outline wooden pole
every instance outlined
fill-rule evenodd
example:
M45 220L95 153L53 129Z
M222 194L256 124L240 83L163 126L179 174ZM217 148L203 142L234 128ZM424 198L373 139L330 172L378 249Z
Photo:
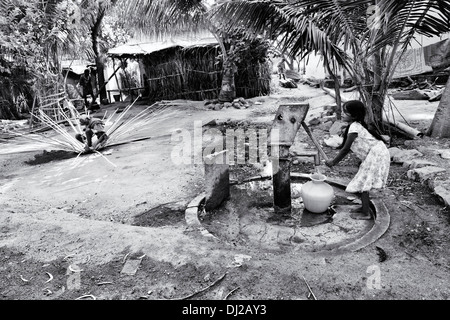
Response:
M102 86L98 91L99 92L105 87L112 78L113 77L114 77L120 68L120 66L119 66ZM98 95L95 95L94 97L94 101L95 101Z
M323 158L323 159L328 160L328 158L326 154L323 150L319 143L314 136L313 136L311 131L307 125L303 120L301 124L308 135L311 139L314 144Z
M36 104L36 93L33 99L33 102L32 107L30 120L29 131L30 129L30 132L33 127L33 117Z

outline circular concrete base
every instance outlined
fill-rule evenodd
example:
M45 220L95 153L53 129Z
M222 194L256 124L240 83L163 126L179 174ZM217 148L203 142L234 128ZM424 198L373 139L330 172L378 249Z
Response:
M219 208L210 213L201 213L202 222L200 222L199 211L205 200L205 194L200 195L193 200L187 208L185 217L188 225L199 230L203 235L227 243L251 245L268 251L299 251L317 254L340 254L346 252L358 250L374 242L385 233L388 228L390 219L386 208L380 199L372 199L371 203L376 214L375 220L355 220L350 217L350 210L359 207L358 199L349 200L350 194L344 192L346 185L332 180L326 180L335 189L335 198L329 211L322 214L309 213L303 207L302 200L298 191L303 183L309 181L309 175L292 173L291 178L292 200L292 212L290 216L281 219L274 212L272 204L273 197L272 182L266 177L254 177L231 187L231 197Z

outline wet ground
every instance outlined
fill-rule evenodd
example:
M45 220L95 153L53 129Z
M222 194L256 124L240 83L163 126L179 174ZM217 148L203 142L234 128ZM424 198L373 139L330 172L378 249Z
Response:
M384 201L391 217L389 228L377 241L357 251L320 258L307 250L281 250L259 246L245 237L238 237L236 241L219 241L206 237L183 221L182 214L190 202L204 191L204 166L194 161L197 150L193 149L192 162L175 164L172 157L174 148L180 145L173 133L188 132L193 146L197 138L194 133L198 120L204 125L212 120L230 123L230 128L241 122L249 124L269 124L277 105L284 101L316 99L311 102L312 110L330 102L330 98L315 88L301 86L295 90L284 91L269 97L255 98L251 107L243 110L229 109L212 112L199 103L183 102L155 118L154 125L144 128L141 135L153 137L148 140L112 147L99 154L66 159L55 153L53 161L41 161L49 155L40 150L0 154L0 199L1 203L0 226L0 298L4 300L72 300L76 299L119 300L161 300L180 299L188 305L189 300L312 300L305 278L318 300L428 299L445 300L450 298L449 239L449 210L423 185L406 178L406 169L398 165L392 165ZM350 179L357 169L357 162L351 157L325 173L329 178ZM232 168L232 178L246 179L254 175L255 166L237 166ZM292 167L295 173L315 170L311 163ZM313 132L320 140L327 134L324 130L312 127ZM298 143L310 143L306 134L299 133ZM218 234L228 235L225 228L215 227ZM337 150L324 148L328 155L333 156ZM123 272L125 267L133 269L135 273ZM268 198L260 204L268 209ZM228 227L238 223L229 221Z
M299 182L292 182L291 187L294 191L293 194L291 214L280 218L273 208L273 189L271 180L249 182L237 185L231 187L231 197L223 206L201 216L201 222L209 232L220 239L229 243L241 243L251 244L256 247L275 252L304 251L314 252L330 250L347 244L360 238L370 230L374 224L372 220L366 221L350 219L350 211L362 206L347 198L354 199L340 188L334 187L335 195L330 208L322 213L314 213L306 210L300 193L302 185L308 181Z

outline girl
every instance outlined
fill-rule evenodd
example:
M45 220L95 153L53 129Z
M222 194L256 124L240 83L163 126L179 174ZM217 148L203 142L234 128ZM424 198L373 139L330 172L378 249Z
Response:
M379 134L369 129L364 120L366 113L365 105L356 99L345 103L343 107L345 116L343 120L350 122L344 133L344 139L339 152L335 159L326 161L326 165L331 167L337 164L347 155L350 150L362 161L359 168L358 172L348 185L345 191L351 193L361 193L362 208L352 212L351 216L353 219L368 220L372 218L374 212L370 209L369 192L372 189L380 189L386 186L390 165L390 153L383 140Z

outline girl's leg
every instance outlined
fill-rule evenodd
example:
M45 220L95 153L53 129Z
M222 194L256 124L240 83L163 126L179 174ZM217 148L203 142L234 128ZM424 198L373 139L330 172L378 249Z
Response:
M370 202L369 193L370 192L366 191L361 193L361 198L362 204L362 208L361 212L355 212L351 214L352 219L364 220L368 220L372 219L372 216L370 206Z
M367 191L363 192L362 192L361 196L362 204L362 213L365 214L370 214L369 209L370 211L370 205L369 192Z

